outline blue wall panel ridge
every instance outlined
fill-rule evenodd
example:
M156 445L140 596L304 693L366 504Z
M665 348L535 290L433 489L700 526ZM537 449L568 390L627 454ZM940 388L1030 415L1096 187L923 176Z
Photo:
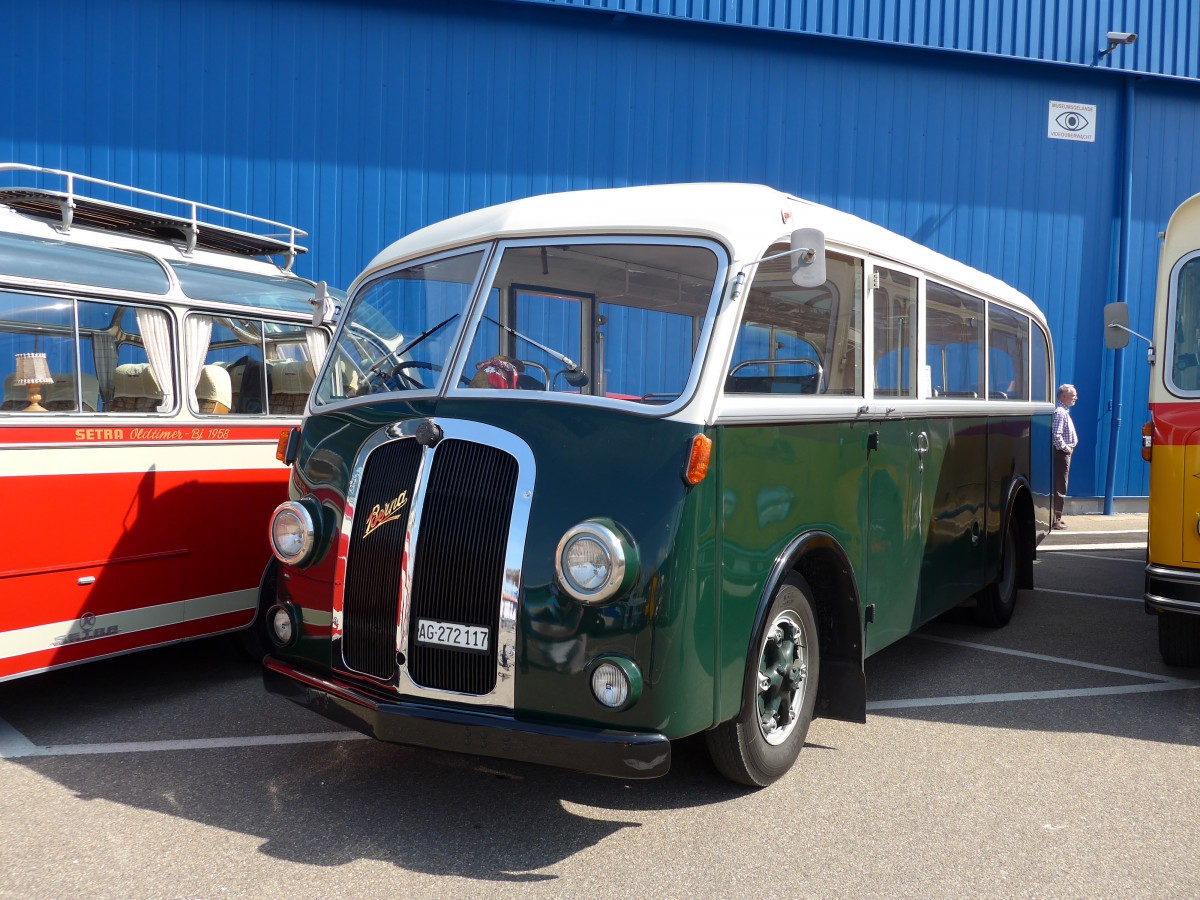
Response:
M508 0L543 5L584 8L618 16L643 15L691 21L1029 59L1191 79L1200 78L1200 0L946 0L669 0ZM1138 34L1138 40L1106 54L1108 32Z
M11 6L0 39L0 159L63 168L294 223L313 235L296 271L344 288L381 248L418 227L471 209L548 191L667 182L734 181L765 183L862 216L1005 280L1031 296L1047 312L1056 346L1058 380L1078 384L1081 445L1072 473L1073 495L1101 494L1108 456L1113 353L1103 347L1101 308L1117 296L1126 76L1105 69L1055 66L976 54L933 53L914 47L704 25L665 15L744 17L752 7L772 23L786 9L817 17L821 27L866 30L881 15L879 4L656 4L654 16L609 17L559 4L481 0L357 2L326 0L63 0ZM1200 97L1192 83L1142 78L1134 84L1133 198L1129 292L1134 329L1148 330L1159 232L1176 204L1200 189ZM1148 377L1142 353L1129 351L1122 357L1124 429L1119 439L1117 496L1146 493L1146 471L1138 453ZM1094 142L1049 139L1049 102L1067 101L1096 107ZM913 4L895 29L933 28ZM959 18L937 34L968 34Z

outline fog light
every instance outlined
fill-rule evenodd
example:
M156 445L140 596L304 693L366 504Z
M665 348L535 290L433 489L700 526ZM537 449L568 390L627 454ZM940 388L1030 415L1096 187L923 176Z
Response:
M628 708L640 697L642 682L640 672L632 661L620 658L607 658L599 661L592 673L591 680L592 691L597 701L607 708L617 710Z
M296 641L299 633L299 618L293 607L280 604L270 608L267 613L270 636L279 647L287 647Z

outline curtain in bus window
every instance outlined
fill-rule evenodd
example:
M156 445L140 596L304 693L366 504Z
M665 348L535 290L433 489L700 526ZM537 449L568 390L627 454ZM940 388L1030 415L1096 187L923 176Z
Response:
M1026 316L1006 309L994 303L988 303L989 322L988 337L989 343L988 366L989 398L993 399L1012 400L1026 400L1029 394L1029 383L1026 368L1029 347L1028 340L1030 321Z
M828 281L818 288L801 288L792 283L789 257L760 263L746 301L724 390L730 393L772 394L820 394L861 395L861 331L860 318L862 261L829 253L827 260ZM769 256L789 250L789 245L780 243L771 246L764 255Z
M156 413L173 390L169 331L164 372L157 371L150 361L138 314L138 308L129 304L79 300L77 306L80 345L81 377L94 376L101 387L101 394L104 400L102 412L121 413Z
M136 318L148 359L158 384L163 388L164 398L157 411L166 412L173 408L174 402L172 387L172 366L171 361L172 339L167 317L162 311L140 307L136 308Z
M188 387L188 401L193 410L200 409L196 391L202 368L205 364L213 327L213 317L205 315L192 314L185 319L183 336L184 372L185 383Z
M927 329L926 364L930 367L932 395L939 398L978 398L982 396L984 355L983 350L985 305L982 299L930 281L927 288Z
M50 411L69 411L77 409L76 378L76 351L73 301L58 298L0 290L0 376L3 380L3 396L0 402L0 413L25 412L31 405L31 396L35 394L42 396L41 408ZM53 383L33 386L16 384L16 354L44 354Z
M307 328L305 333L309 357L315 370L319 370L323 363L328 350L328 334L322 329L317 327Z

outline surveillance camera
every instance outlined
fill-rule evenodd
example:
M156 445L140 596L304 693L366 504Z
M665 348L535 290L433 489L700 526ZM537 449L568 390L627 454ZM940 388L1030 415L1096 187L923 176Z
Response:
M1138 36L1136 33L1108 32L1106 37L1111 43L1118 44L1131 44L1135 42Z

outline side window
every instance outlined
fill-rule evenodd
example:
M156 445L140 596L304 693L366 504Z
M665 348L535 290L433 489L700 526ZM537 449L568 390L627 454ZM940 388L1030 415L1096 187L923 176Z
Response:
M827 258L827 282L818 288L801 288L792 283L789 257L761 263L749 290L725 387L726 392L758 394L814 394L862 396L862 303L863 261L831 252ZM765 256L786 252L790 245L781 243L771 246Z
M174 408L172 333L169 318L163 310L127 304L45 297L37 295L0 292L0 373L4 378L3 412L168 413ZM31 400L34 393L41 399L36 403Z
M879 396L912 397L916 395L916 384L913 376L914 362L913 355L917 326L917 278L909 274L878 267L874 270L878 280L873 292L875 346L874 350L875 394Z
M927 290L927 326L926 363L930 368L932 393L935 398L980 398L983 394L983 352L985 305L982 299L930 281Z
M0 373L3 377L3 394L0 411L5 413L63 411L73 410L74 398L62 387L75 382L76 362L74 331L74 306L71 301L39 295L0 291Z
M111 303L78 301L81 380L84 410L89 409L93 388L100 397L96 412L113 413L151 413L172 411L175 405L173 385L173 340L168 316L161 310Z
M1031 330L1031 352L1030 356L1031 382L1031 400L1039 402L1047 402L1051 400L1048 341L1040 326L1034 326Z
M325 339L313 340L308 327L257 319L190 314L185 321L185 343L188 348L187 375L191 389L188 400L192 409L202 415L300 415L304 410L314 379L313 348L325 349Z
M1174 291L1174 307L1170 319L1171 342L1169 347L1170 357L1167 371L1170 381L1177 390L1188 394L1200 391L1200 256L1195 256L1179 266L1175 276Z
M993 399L1010 400L1026 400L1029 394L1029 382L1027 368L1030 321L1026 316L1006 309L994 303L989 303L988 362L989 397Z

